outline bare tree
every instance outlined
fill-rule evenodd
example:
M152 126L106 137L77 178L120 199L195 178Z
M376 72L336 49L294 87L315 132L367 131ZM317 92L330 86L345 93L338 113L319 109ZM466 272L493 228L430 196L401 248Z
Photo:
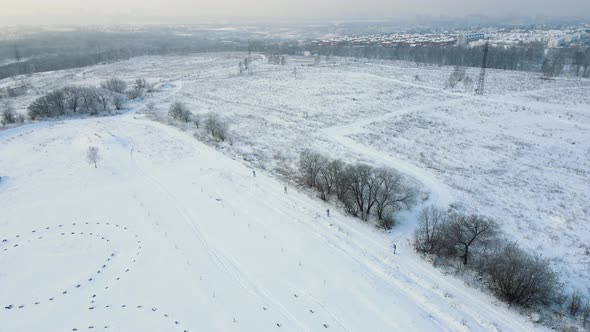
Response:
M185 122L189 122L192 114L191 113L187 108L185 104L181 102L175 102L171 104L169 111L169 116L177 120Z
M305 150L300 153L299 167L305 183L310 187L315 187L317 182L318 176L323 168L326 166L326 160L323 156L318 153L309 150Z
M143 97L149 85L147 81L146 80L142 78L137 78L134 85L127 93L129 98L132 99L137 99Z
M100 159L99 151L98 147L94 146L92 146L88 148L86 157L88 162L92 164L94 164L95 168L97 168L97 163Z
M218 115L214 113L209 113L205 120L205 128L212 137L217 139L223 142L227 139L229 129L229 125L224 120L220 119Z
M425 208L419 213L418 224L414 234L414 247L417 252L427 254L440 254L445 246L443 245L447 239L446 233L449 222L448 213L443 209L432 206L430 206Z
M404 179L400 174L387 169L377 170L378 177L382 179L380 184L375 193L376 210L378 219L384 221L388 210L390 213L398 210L402 207L408 207L414 203L416 195L416 191L406 184Z
M557 274L551 269L549 261L538 256L532 255L523 250L514 243L506 245L493 256L488 263L487 268L487 273L489 280L489 287L495 294L509 303L527 306L537 304L547 304L553 299L559 286L559 282Z
M66 97L66 107L75 113L78 111L81 106L81 89L77 87L65 87L63 90Z
M463 260L464 265L468 265L469 251L472 247L492 239L497 233L497 224L493 221L485 217L476 215L468 215L456 214L452 216L452 221L449 226L449 230L448 235L453 242L457 245L458 249L461 253L460 256Z
M116 93L113 96L113 98L112 103L116 110L121 110L124 108L127 101L127 99L124 94Z
M334 160L332 161L326 161L324 167L321 167L317 177L316 186L320 194L321 199L327 200L328 196L332 194L337 183L338 178L342 172L343 166L343 162L339 160Z
M95 95L100 106L103 112L110 112L114 97L112 92L106 89L96 89L95 94Z
M17 115L13 108L11 104L7 102L3 102L0 106L1 108L1 112L2 118L0 122L4 127L7 124L12 124L17 122Z
M101 83L101 88L114 92L121 94L125 92L127 88L127 83L120 79L116 78L112 78L108 80Z
M346 172L348 179L349 193L350 197L345 202L345 204L355 203L356 207L349 206L348 210L353 212L352 214L356 216L360 216L360 218L366 221L368 216L368 212L365 207L369 205L369 198L371 194L369 186L372 169L370 166L362 164L355 165L350 165L346 168Z

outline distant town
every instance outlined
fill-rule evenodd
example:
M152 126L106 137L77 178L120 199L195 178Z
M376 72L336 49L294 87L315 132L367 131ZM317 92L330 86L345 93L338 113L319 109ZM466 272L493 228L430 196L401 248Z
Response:
M446 31L434 33L402 33L359 35L345 35L316 39L312 43L319 46L329 46L344 45L394 47L399 45L412 46L438 45L442 46L455 45L480 45L482 40L488 40L492 44L498 46L504 45L508 46L535 43L545 44L547 48L581 46L590 45L590 24L576 26L529 28L487 28L476 31Z

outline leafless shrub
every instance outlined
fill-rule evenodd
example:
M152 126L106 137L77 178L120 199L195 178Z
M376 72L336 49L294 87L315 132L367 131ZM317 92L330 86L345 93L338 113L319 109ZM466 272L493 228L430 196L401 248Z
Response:
M183 102L175 102L171 104L169 111L169 116L173 118L174 119L185 122L189 122L191 118L191 113Z
M112 78L108 80L101 83L101 88L120 94L124 93L126 91L127 87L127 83L120 79L116 78Z
M205 128L210 135L215 138L222 142L226 140L228 134L229 126L226 121L220 119L218 115L214 113L210 113L206 116L205 123Z
M495 254L493 256L488 263L487 270L490 289L499 297L511 304L516 304L524 306L528 306L538 304L547 304L552 300L557 291L559 284L557 275L551 268L548 260L543 259L538 256L530 254L522 249L516 243L511 243L506 245Z
M10 104L6 102L0 105L2 118L0 121L0 123L4 126L8 124L12 124L17 122L17 115L13 108L11 104Z
M112 103L116 110L122 110L125 106L127 102L127 99L125 95L117 93L116 92L113 96L113 98Z

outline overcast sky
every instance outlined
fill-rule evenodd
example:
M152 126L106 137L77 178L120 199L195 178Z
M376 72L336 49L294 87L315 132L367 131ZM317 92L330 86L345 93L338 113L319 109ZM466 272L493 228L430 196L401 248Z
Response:
M279 20L336 19L396 18L423 15L437 17L442 16L464 16L474 14L480 14L488 16L499 16L512 15L532 17L556 17L563 16L590 17L590 0L412 0L249 0L86 0L0 0L0 24L81 24L128 23L199 23L198 19L222 20L229 23L246 20Z

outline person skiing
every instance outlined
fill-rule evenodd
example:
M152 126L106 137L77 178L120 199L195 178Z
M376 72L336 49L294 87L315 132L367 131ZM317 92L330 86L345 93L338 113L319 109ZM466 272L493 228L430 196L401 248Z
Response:
M287 191L287 186L284 186L284 193L287 194L288 190Z
M326 210L327 216L328 218L330 215L330 210L328 209Z
M256 173L254 169L252 172L253 173L253 177L256 177Z
M393 245L393 253L396 254L396 251L397 247L395 243Z

